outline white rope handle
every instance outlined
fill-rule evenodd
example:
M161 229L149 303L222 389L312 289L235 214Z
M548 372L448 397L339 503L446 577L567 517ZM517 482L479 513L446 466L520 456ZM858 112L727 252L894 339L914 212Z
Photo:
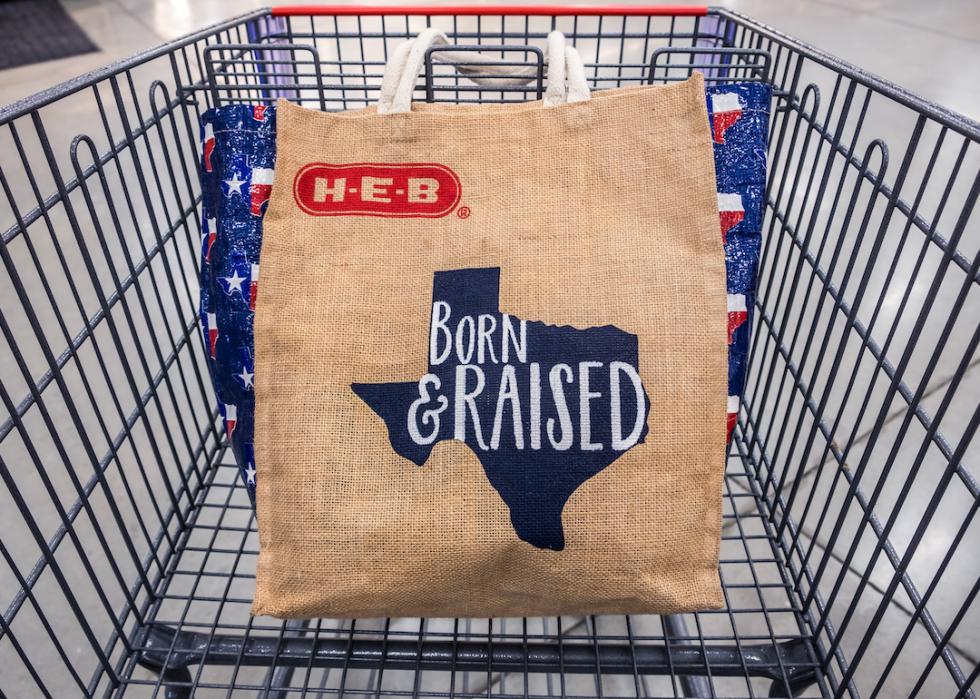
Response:
M385 67L377 109L380 114L409 112L416 82L424 64L426 51L433 45L440 46L450 45L445 34L433 28L426 28L414 39L399 45L391 55ZM549 34L546 61L548 66L545 105L552 106L570 101L575 102L589 99L590 93L581 58L573 47L566 45L565 36L555 30ZM525 85L537 78L537 69L532 66L524 67L505 65L503 61L477 53L445 51L435 55L442 61L469 64L456 67L460 73L478 73L480 77L468 76L473 82L498 88Z
M590 100L591 95L583 62L579 53L572 45L566 45L565 50L566 80L567 88L567 103L572 103Z
M566 62L565 37L561 32L553 31L547 36L547 60L548 64L547 77L547 84L543 101L545 106L554 106L565 103L567 98L566 69Z
M414 40L409 40L398 45L386 63L382 79L377 111L382 114L390 113L392 109L392 103L402 76L409 53L414 45Z

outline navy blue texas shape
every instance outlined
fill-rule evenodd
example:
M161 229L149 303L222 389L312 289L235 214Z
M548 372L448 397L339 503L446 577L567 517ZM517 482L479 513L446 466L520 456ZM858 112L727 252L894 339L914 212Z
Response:
M650 402L638 375L638 338L611 325L582 329L519 319L499 311L499 267L435 272L429 339L429 374L412 381L374 384L352 383L352 390L384 420L394 452L422 466L437 442L454 439L464 442L478 457L489 480L508 506L515 532L523 540L539 548L563 550L564 542L561 515L566 502L576 489L646 437Z

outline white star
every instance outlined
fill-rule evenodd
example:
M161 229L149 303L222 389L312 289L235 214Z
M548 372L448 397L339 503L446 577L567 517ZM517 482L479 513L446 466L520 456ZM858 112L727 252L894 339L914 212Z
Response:
M227 196L231 196L233 192L237 192L241 197L242 195L241 187L246 181L238 179L237 171L231 180L225 180L224 182L228 187L228 192Z
M248 484L254 485L255 483L256 470L252 464L249 464L245 472L247 479Z
M241 379L246 388L249 388L253 386L253 382L254 374L249 372L247 367L243 365L243 369L241 374L236 376Z
M229 294L236 290L243 294L242 283L248 278L241 277L237 274L237 270L234 270L232 277L224 277L224 279L228 285L228 292Z

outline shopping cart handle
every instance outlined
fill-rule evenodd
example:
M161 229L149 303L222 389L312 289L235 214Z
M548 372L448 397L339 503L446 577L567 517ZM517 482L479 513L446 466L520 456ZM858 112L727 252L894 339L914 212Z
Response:
M708 13L708 6L664 5L638 6L617 5L597 6L546 5L455 6L415 5L362 6L318 5L286 5L271 8L272 16L363 16L386 15L440 16L450 15L489 16L496 15L511 16L515 15L526 16L704 16Z

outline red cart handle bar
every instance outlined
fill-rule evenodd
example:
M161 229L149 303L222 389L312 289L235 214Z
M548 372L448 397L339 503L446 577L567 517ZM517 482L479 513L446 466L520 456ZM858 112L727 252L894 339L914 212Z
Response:
M511 16L515 15L530 16L704 16L708 13L708 6L665 5L643 6L611 5L607 6L527 5L474 6L394 5L360 6L316 5L275 6L271 10L272 16L366 16L389 15L434 16L454 15L485 16Z

